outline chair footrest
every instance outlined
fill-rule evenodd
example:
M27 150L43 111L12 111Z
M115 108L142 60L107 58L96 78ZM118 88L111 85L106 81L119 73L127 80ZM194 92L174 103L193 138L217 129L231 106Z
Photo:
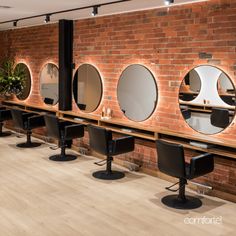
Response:
M106 164L107 159L103 159L103 160L96 162L93 163L97 165L99 166L102 166Z

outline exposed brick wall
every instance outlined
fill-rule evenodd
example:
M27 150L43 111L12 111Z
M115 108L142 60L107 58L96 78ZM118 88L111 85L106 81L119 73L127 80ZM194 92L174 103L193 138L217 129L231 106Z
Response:
M120 110L116 95L116 89L119 78L122 72L128 65L137 63L144 65L153 72L157 82L159 94L158 104L154 113L147 121L139 122L140 126L152 126L171 129L188 134L195 133L186 123L183 119L178 104L178 97L179 87L185 74L194 67L203 64L207 64L217 66L227 73L236 86L236 0L211 0L211 1L175 7L143 11L75 21L74 40L74 61L77 67L83 63L91 63L97 67L103 79L104 93L102 101L98 109L93 113L100 114L103 106L111 106L114 116L131 123ZM33 104L38 103L42 104L39 92L39 74L42 67L48 61L58 64L58 29L57 24L40 26L0 32L0 56L4 50L6 44L8 48L8 54L16 57L16 60L25 61L30 67L33 78L33 89L28 102ZM209 182L219 189L236 194L236 174L235 161L221 158L216 158L216 170L206 178L202 178L198 181ZM157 158L154 144L148 142L140 143L136 144L135 153L127 154L119 158L140 163L145 167L151 169L156 169ZM221 133L212 136L236 139L236 126L233 121L231 126ZM73 111L80 113L74 102ZM85 145L89 142L87 136L83 141Z

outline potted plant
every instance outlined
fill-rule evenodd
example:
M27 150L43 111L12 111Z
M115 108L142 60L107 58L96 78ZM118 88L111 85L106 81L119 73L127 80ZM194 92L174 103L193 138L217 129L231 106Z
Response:
M25 68L22 64L18 64L16 67L14 60L8 59L3 62L0 68L0 94L6 96L17 95L21 94L21 93L25 86L27 73L26 74Z

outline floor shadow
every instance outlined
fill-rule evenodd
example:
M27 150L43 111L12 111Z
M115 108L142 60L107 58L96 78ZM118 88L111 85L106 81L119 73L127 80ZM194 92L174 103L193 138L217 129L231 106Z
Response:
M212 199L212 197L196 194L197 193L186 192L186 196L190 196L198 198L202 201L202 206L196 209L188 210L176 209L165 206L161 201L161 200L163 197L172 194L168 191L164 191L159 193L158 193L154 196L157 197L149 200L149 201L153 203L155 205L162 208L167 210L173 212L184 215L187 214L189 214L191 212L201 213L206 213L221 206L225 204L226 203L222 200L218 199Z
M124 183L139 179L146 177L132 172L122 169L120 169L116 167L114 167L111 169L122 172L125 174L125 177L121 179L115 180L104 180L95 178L92 174L97 171L99 170L103 170L106 168L95 169L91 170L90 173L84 175L87 177L97 182L103 183L105 184Z

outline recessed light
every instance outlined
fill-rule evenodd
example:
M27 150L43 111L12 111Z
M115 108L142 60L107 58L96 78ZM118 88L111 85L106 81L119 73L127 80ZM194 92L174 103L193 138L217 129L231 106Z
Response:
M13 7L10 6L0 5L0 8L3 9L8 9Z

